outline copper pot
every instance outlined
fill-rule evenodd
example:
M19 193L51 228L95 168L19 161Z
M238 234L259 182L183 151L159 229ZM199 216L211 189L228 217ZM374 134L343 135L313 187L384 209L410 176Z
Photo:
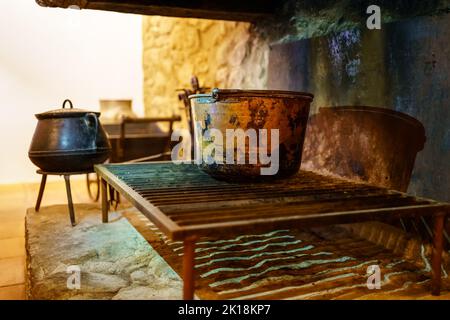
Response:
M313 95L308 93L284 91L262 90L226 90L214 89L211 93L190 95L191 100L194 131L194 144L197 152L197 156L209 148L216 147L223 149L223 159L222 164L204 157L198 158L198 164L206 172L216 178L235 181L244 180L265 180L271 178L286 177L296 173L299 169L301 161L302 150L311 101L313 100ZM235 160L240 155L246 159L245 164L229 163L226 158L227 135L227 129L241 129L248 133L250 128L255 130L257 143L250 144L250 139L246 139L244 148L237 149L237 143L233 144L236 149L231 151L235 154ZM260 129L266 129L268 139L264 146L266 154L271 155L277 151L279 158L278 171L274 174L263 175L261 169L268 167L267 163L262 163L259 157L256 162L250 163L251 154L259 154L262 147ZM209 129L216 129L222 133L223 141L218 141L214 138L209 139L204 135ZM278 129L278 143L275 147L271 143L271 133L274 129ZM217 154L213 154L217 161Z
M111 148L108 138L99 121L100 113L74 108L70 99L63 102L62 108L38 114L35 115L38 121L29 150L29 157L32 162L42 170L50 172L74 172L92 170L94 164L98 164L103 162L108 158ZM64 108L68 103L71 108Z

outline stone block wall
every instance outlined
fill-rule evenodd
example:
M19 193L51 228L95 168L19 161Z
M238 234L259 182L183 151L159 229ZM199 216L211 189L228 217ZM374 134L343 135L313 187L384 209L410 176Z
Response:
M219 21L200 19L173 18L153 16L143 18L143 57L144 79L144 103L147 116L170 116L174 114L184 115L180 109L183 105L178 99L176 89L183 88L190 88L190 79L192 75L197 75L202 86L226 88L265 88L268 53L267 43L252 31L252 25L248 23ZM253 70L248 73L244 70Z

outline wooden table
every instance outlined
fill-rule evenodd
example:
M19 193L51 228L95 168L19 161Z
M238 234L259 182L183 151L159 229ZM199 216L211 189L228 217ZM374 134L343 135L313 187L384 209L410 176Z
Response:
M107 185L111 186L126 198L172 240L182 240L184 244L183 265L183 299L192 299L194 295L194 273L195 243L200 236L211 236L216 238L247 233L255 233L269 231L278 228L298 228L378 220L390 220L421 215L434 217L434 245L432 261L432 295L439 295L441 283L441 265L443 246L443 233L445 217L450 211L450 204L412 196L399 192L362 183L320 175L312 172L302 171L289 179L277 180L271 182L238 184L215 180L192 164L175 164L171 162L154 162L150 163L96 165L95 169L101 180L102 208L102 221L108 223Z

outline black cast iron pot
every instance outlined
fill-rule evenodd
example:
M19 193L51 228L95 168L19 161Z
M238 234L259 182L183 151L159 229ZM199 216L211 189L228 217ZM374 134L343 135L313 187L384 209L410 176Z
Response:
M53 110L35 115L38 121L29 150L29 157L32 162L42 170L50 172L77 172L81 171L92 170L94 164L102 163L108 158L111 148L109 141L106 134L99 121L100 113L74 108L70 100L65 100L61 109ZM65 108L66 104L70 104L70 108Z

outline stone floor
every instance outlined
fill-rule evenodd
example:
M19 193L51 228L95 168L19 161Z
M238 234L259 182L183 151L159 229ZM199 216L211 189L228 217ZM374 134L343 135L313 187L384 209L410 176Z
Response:
M149 244L118 211L110 213L110 221L107 225L101 222L100 207L94 204L80 204L75 207L77 222L75 227L70 226L66 206L56 205L42 208L39 213L29 208L26 218L26 240L28 272L28 294L30 299L174 299L181 299L182 280ZM77 275L73 268L79 269L79 288L76 287Z

